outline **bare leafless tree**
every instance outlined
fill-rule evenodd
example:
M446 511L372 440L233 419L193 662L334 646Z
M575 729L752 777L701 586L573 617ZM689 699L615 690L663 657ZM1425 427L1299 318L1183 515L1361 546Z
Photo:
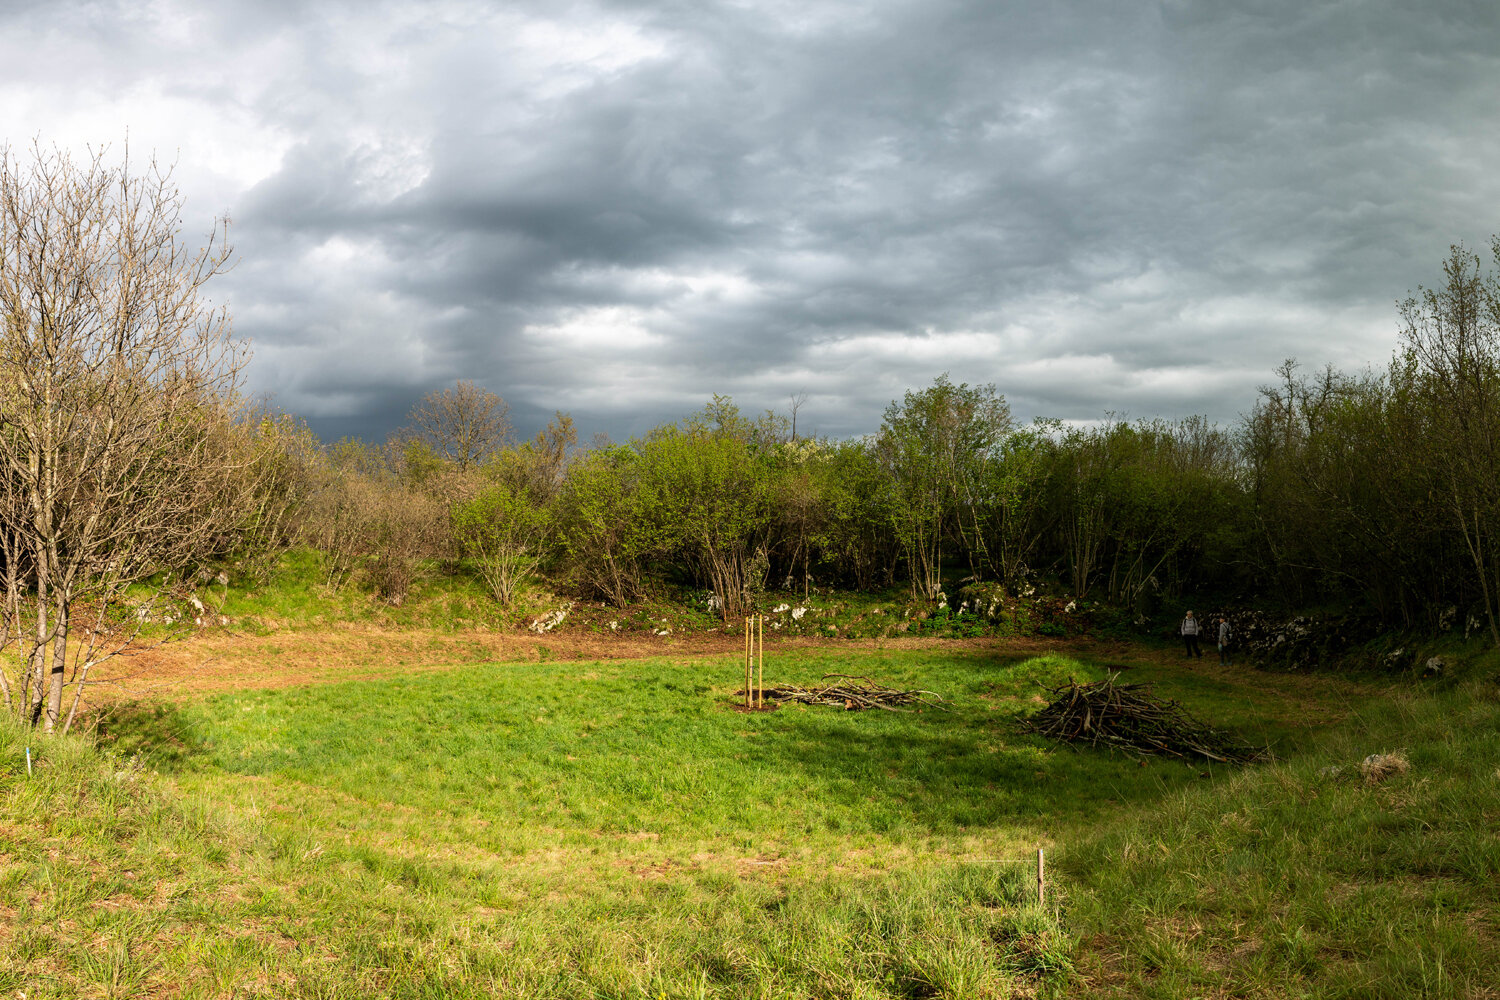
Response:
M414 436L425 442L439 454L465 471L478 464L503 445L509 434L508 405L502 398L470 381L464 380L447 389L428 393L414 408L410 415Z
M804 390L794 394L790 398L791 428L791 440L794 442L798 440L797 425L798 413L805 404L809 395Z
M200 246L183 241L182 199L170 176L153 161L133 174L128 151L116 161L95 150L83 161L36 144L27 157L0 147L0 475L6 478L3 507L8 621L27 628L7 627L7 637L21 645L25 676L13 708L50 729L71 724L91 667L120 648L118 622L139 619L115 608L127 584L184 567L242 526L254 484L255 453L247 428L230 413L246 351L232 336L227 311L206 299L205 287L230 261L225 225L217 222ZM75 685L70 711L63 717L64 690Z

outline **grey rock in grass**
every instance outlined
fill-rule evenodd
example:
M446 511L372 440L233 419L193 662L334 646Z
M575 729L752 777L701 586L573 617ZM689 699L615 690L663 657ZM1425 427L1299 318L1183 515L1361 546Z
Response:
M550 611L535 619L528 626L529 630L539 634L551 631L563 622L573 607L573 602L570 602L563 607Z

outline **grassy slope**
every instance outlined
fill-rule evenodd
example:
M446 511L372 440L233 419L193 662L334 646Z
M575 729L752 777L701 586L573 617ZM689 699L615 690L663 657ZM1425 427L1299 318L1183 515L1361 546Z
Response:
M1494 678L1461 683L1436 694L1405 690L1366 704L1314 748L1274 768L1248 770L1226 782L1165 798L1160 808L1096 832L1063 856L1071 881L1069 926L1089 937L1082 966L1100 995L1143 996L1500 997L1500 699ZM1374 786L1361 779L1358 764L1369 754L1405 749L1412 770Z
M733 658L482 666L384 681L219 695L115 726L121 748L149 738L161 781L72 743L43 743L38 777L24 780L17 733L0 733L0 987L39 996L111 995L266 996L996 996L1048 986L1066 995L1338 995L1479 996L1495 945L1496 706L1488 687L1382 702L1364 688L1332 679L1248 679L1157 670L1166 689L1216 721L1269 720L1266 737L1299 736L1304 752L1286 764L1236 774L1046 750L1011 734L1006 719L1031 705L1039 684L1098 670L1058 659L1007 663L977 653L774 653L777 678L806 680L839 668L944 691L957 702L954 714L735 713L726 708L736 671ZM1023 866L967 864L962 859L1023 856L1039 842L1058 845L1066 902L1060 925L1029 904ZM1376 789L1316 777L1319 765L1406 746L1416 769ZM1354 707L1360 710L1318 743L1305 733Z

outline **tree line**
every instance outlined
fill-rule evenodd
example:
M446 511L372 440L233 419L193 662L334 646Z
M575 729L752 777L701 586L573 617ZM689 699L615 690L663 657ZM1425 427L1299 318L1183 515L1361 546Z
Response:
M1444 265L1445 282L1400 303L1401 339L1388 366L1351 374L1328 368L1309 374L1288 360L1235 425L1221 428L1200 417L1127 421L1112 416L1083 427L1045 419L1018 424L995 386L955 384L946 376L889 404L877 433L854 439L798 438L785 414L743 415L726 396L627 443L578 447L570 420L562 413L536 440L515 444L498 432L480 449L461 450L427 413L468 407L499 428L500 399L467 382L429 397L414 413L414 430L377 449L349 442L308 451L321 468L309 493L307 533L344 580L349 566L362 565L366 584L394 601L423 560L462 563L483 577L503 605L532 574L545 573L552 588L623 606L666 583L710 590L726 619L742 614L766 590L906 588L914 599L933 599L953 584L988 582L1012 594L1039 587L1149 612L1162 601L1199 592L1296 608L1331 605L1367 611L1391 627L1422 628L1459 612L1500 641L1500 281L1474 253L1454 247ZM382 483L360 509L347 495ZM400 532L386 521L399 509L411 522Z
M181 201L168 173L35 150L28 163L0 150L0 559L5 597L0 689L9 711L50 728L69 725L91 668L141 638L142 596L224 572L263 573L291 545L317 549L327 588L358 587L398 604L421 573L471 573L506 608L538 577L552 590L621 606L669 586L705 590L727 621L749 611L766 591L905 589L914 600L932 600L958 584L1022 595L1038 588L1149 611L1162 600L1200 592L1298 607L1331 603L1365 608L1393 627L1424 627L1457 610L1500 638L1500 278L1474 253L1454 247L1444 264L1444 282L1400 302L1401 336L1389 365L1356 373L1283 366L1233 427L1183 420L1016 421L998 388L939 379L890 402L875 433L849 440L798 436L792 412L746 415L726 396L628 442L581 445L570 417L561 413L531 440L513 438L502 398L468 381L429 395L412 411L408 427L383 444L319 441L298 417L247 404L239 393L246 350L204 289L231 259L222 224L195 250L181 238Z
M508 441L501 399L468 382L428 397L413 413L413 428L379 448L354 442L305 447L303 538L325 552L333 586L359 575L372 590L397 601L423 561L471 567L504 605L538 572L556 589L622 606L665 584L703 587L728 619L745 612L763 590L906 588L914 599L932 599L954 583L989 582L1013 594L1036 587L1149 611L1162 600L1199 592L1299 608L1329 605L1365 610L1393 628L1425 628L1459 612L1500 641L1500 278L1477 254L1455 246L1443 264L1444 282L1399 302L1400 338L1388 365L1353 373L1283 364L1236 424L1224 428L1199 417L1129 421L1111 416L1082 427L1046 419L1018 424L995 385L956 384L945 376L890 403L875 434L844 440L798 437L784 414L746 416L726 397L628 442L580 446L564 413L530 442ZM489 431L466 439L452 428L473 425Z

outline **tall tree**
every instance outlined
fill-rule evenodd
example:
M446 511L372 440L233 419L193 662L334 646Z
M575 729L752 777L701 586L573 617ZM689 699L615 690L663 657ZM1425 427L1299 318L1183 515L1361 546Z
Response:
M664 547L661 509L663 505L653 477L648 475L638 452L623 445L592 448L572 462L558 499L558 535L580 581L587 590L619 607L642 595L644 562Z
M1055 506L1048 503L1047 482L1061 426L1058 420L1039 419L1030 426L1016 430L1007 436L1001 446L997 459L986 467L982 506L988 527L986 548L1000 580L1009 588L1018 589L1024 584L1055 517Z
M36 146L25 164L8 148L0 150L0 474L9 478L4 509L11 617L29 616L27 635L17 636L27 665L21 709L48 729L71 722L91 667L115 648L100 645L125 584L190 563L239 519L253 486L243 474L253 464L243 431L229 415L245 351L231 335L228 313L205 298L205 287L230 260L224 226L217 224L201 247L184 242L181 232L182 199L166 173L152 163L140 174L131 173L128 151L118 166L99 151L83 162ZM89 613L78 648L70 649L76 610ZM61 715L66 684L78 685L68 715Z
M1455 245L1443 265L1445 283L1438 289L1421 288L1402 303L1402 346L1432 430L1430 455L1441 509L1463 540L1484 603L1493 641L1500 646L1500 276L1484 270L1479 256ZM1500 265L1500 240L1492 242L1493 259Z
M914 594L931 598L939 591L944 536L954 537L973 574L978 575L989 561L977 515L984 491L985 471L1011 427L1010 409L993 385L954 385L944 373L926 390L910 392L887 408L877 442L880 458L892 477L898 501L894 508L896 533L907 555Z
M640 444L640 458L659 499L663 530L699 581L716 593L726 622L749 611L752 591L764 588L776 490L772 471L753 442L724 428L708 432L689 423L684 429L669 429Z
M463 471L481 463L503 445L510 431L508 420L508 404L499 396L470 381L462 380L450 388L430 392L414 407L410 415L413 435Z

